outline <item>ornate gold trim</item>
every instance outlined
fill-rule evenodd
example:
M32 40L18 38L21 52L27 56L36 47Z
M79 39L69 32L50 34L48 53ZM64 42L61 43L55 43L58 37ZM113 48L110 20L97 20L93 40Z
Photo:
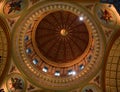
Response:
M43 3L39 3L37 4L35 9L33 8L32 8L29 10L27 12L24 16L26 18L22 18L18 21L18 25L20 26L15 25L17 26L14 28L15 32L13 35L13 44L16 44L12 47L16 49L13 49L14 59L18 60L17 63L15 62L18 67L25 76L36 85L39 87L43 87L48 89L63 90L71 89L78 86L82 85L85 83L93 77L91 76L94 76L100 67L101 66L104 54L105 46L104 46L105 44L103 40L103 37L101 33L97 23L95 22L97 21L92 20L93 18L87 10L83 7L79 5L79 6L73 3L63 2L45 2ZM91 33L94 38L94 43L93 43L95 47L95 51L93 55L94 58L92 59L86 67L75 76L58 77L52 76L48 74L46 74L41 71L35 67L36 66L31 63L31 60L25 52L24 41L24 36L26 31L29 26L30 23L33 24L34 20L38 18L34 16L41 16L38 14L42 12L40 11L46 11L50 8L52 11L53 7L57 7L59 9L63 8L65 4L66 7L67 5L69 10L76 12L76 9L72 9L72 7L76 8L85 14L89 19L85 21L91 26L92 31ZM32 13L30 10L32 10L33 9ZM43 61L39 61L41 62ZM40 64L42 63L38 63ZM76 65L78 65L77 63ZM56 68L55 66L54 68ZM81 84L82 82L83 84ZM84 81L85 79L85 82Z
M6 75L10 66L10 61L9 60L10 60L10 48L12 47L10 46L10 35L9 35L9 29L7 24L6 22L2 16L0 16L0 20L1 22L0 23L1 28L3 29L4 35L6 40L3 41L7 41L2 44L7 45L3 47L5 48L5 51L6 51L6 56L4 58L6 59L2 61L5 61L3 62L4 64L3 66L4 66L4 68L3 71L1 71L2 73L0 77L0 86L3 81L3 80L6 74ZM4 62L5 62L5 63Z

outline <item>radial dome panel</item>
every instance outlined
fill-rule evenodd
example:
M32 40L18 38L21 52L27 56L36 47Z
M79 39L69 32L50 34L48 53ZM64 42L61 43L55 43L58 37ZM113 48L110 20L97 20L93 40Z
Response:
M42 54L45 57L54 62L59 63L69 62L75 59L83 54L88 45L89 41L89 35L88 30L84 22L79 20L79 16L67 11L61 10L57 11L56 11L49 14L44 17L37 26L35 34L35 39L37 46L39 50Z

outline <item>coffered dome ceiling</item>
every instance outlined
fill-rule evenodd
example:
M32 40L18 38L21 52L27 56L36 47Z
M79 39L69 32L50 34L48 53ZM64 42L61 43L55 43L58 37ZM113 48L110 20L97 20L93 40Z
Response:
M73 60L82 55L87 47L89 40L89 34L86 26L84 22L79 20L79 16L67 11L61 10L59 10L51 13L44 17L37 26L35 34L35 40L38 48L42 55L48 59L57 63L60 63L69 62Z
M35 85L49 89L60 90L64 90L75 87L76 85L81 86L84 81L88 81L93 77L90 75L94 75L97 72L100 67L102 63L102 59L104 54L104 43L103 38L100 31L99 32L100 28L98 28L97 24L93 19L89 12L81 6L77 6L76 4L56 2L51 2L47 3L42 3L41 7L39 4L29 10L30 12L32 9L32 12L27 13L24 17L20 19L18 25L13 29L17 31L15 31L13 37L13 44L14 44L13 48L14 57L15 61L18 60L17 63L15 62L18 67L26 77L30 78L30 81L34 83Z

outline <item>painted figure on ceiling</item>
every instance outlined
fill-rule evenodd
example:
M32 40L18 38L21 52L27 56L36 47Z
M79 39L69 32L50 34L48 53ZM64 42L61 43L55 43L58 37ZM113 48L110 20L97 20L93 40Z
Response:
M22 0L15 1L13 0L9 3L9 8L10 6L8 13L8 14L14 11L15 12L16 11L20 11L21 10L21 6Z
M22 82L22 80L18 78L11 78L11 86L10 90L13 92L14 92L18 89L23 89Z
M110 21L111 21L112 17L108 10L104 9L106 10L102 10L101 8L101 12L102 14L100 18L100 19L104 20L106 23Z

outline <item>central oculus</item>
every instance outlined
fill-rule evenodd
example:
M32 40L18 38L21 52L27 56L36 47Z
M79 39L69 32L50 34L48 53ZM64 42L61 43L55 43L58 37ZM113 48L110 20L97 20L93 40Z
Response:
M62 10L58 10L60 11L55 11L46 15L38 24L35 33L35 41L38 49L41 54L42 55L49 60L53 62L60 63L65 63L70 62L75 59L76 59L82 55L85 51L88 45L89 41L89 35L88 30L85 23L84 24L84 20L82 21L79 20L79 16L71 12Z

